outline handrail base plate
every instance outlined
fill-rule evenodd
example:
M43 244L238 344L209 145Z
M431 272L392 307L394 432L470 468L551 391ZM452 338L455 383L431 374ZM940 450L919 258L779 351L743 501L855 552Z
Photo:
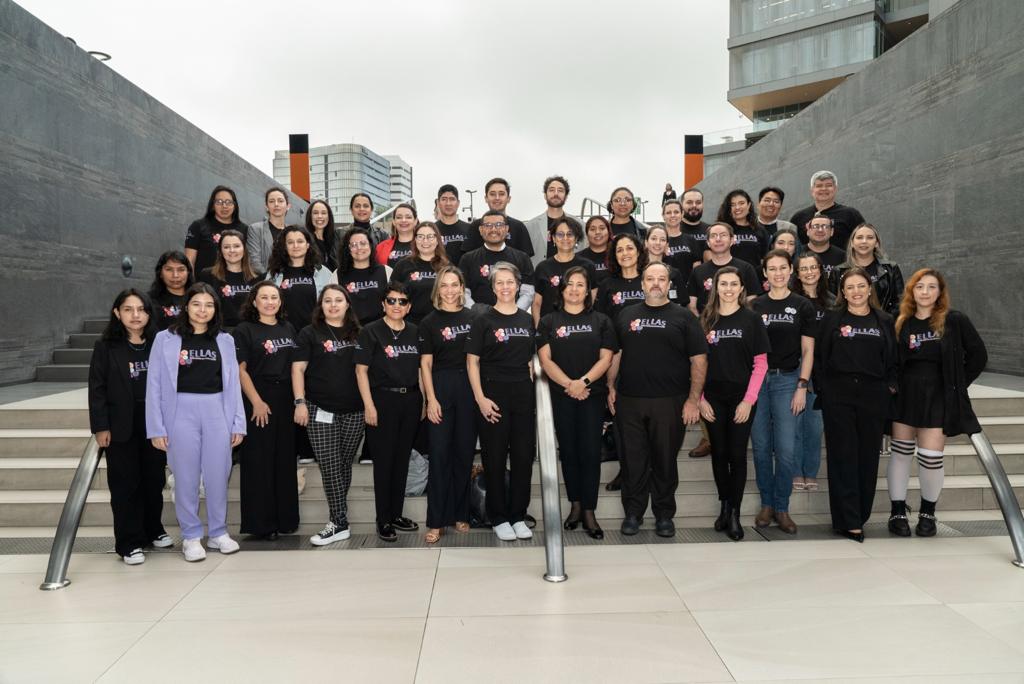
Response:
M45 582L40 585L40 590L47 591L51 591L61 589L67 586L71 583L71 579L65 579L60 582Z
M553 575L545 574L543 577L544 580L549 582L556 583L564 582L568 579L568 575Z

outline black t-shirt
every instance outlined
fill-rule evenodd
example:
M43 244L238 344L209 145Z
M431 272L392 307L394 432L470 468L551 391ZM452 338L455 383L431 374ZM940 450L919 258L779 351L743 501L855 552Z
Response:
M633 278L625 278L621 276L608 276L599 287L595 307L599 311L605 313L614 323L617 319L619 312L626 307L644 300L644 295L641 283L641 278L639 275Z
M754 356L768 353L770 347L768 335L762 322L756 313L744 307L740 307L736 312L727 316L720 316L705 336L708 344L708 362L707 383L747 384L751 376Z
M420 350L423 355L432 355L432 370L466 369L465 344L470 332L472 321L475 317L471 309L465 308L456 312L443 311L436 309L427 315L418 327L419 333Z
M769 247L773 238L778 231L778 220L774 221L771 223L764 223L759 219L757 219L754 224L759 228L764 231L769 241Z
M248 232L248 226L240 222L224 224L215 219L208 221L205 217L193 222L187 230L185 241L185 248L197 250L193 272L198 273L215 264L222 232L226 230L236 230L242 234L242 241L245 245Z
M406 319L417 324L434 309L431 297L436 278L436 273L430 262L417 258L410 257L402 260L397 263L392 274L392 281L405 284L407 293L411 302L411 308Z
M610 274L606 260L608 254L607 250L600 252L595 252L589 248L578 251L577 256L593 263L596 277L595 285L599 286Z
M310 324L299 333L292 361L307 363L304 375L305 399L331 413L350 413L364 410L355 377L355 353L357 345L357 339L346 340L342 338L342 329L329 326L319 330Z
M313 273L302 267L286 266L283 271L282 278L280 285L283 299L282 303L288 316L288 320L298 329L310 324L312 312L316 305L317 291Z
M927 320L921 320L915 317L910 317L904 323L901 329L898 341L901 361L905 368L912 367L916 370L932 370L941 369L942 358L941 351L941 337L932 331Z
M267 325L261 322L243 321L234 330L232 334L235 341L236 353L239 364L246 363L246 371L252 379L259 378L276 382L290 383L290 370L296 344L294 327L288 322L279 322L273 325Z
M674 303L654 307L643 302L624 308L613 324L622 353L617 381L617 391L625 396L636 397L668 397L688 394L690 389L690 357L707 353L707 345L698 320L690 311Z
M723 267L732 266L738 269L741 282L749 296L755 296L763 291L762 282L754 268L748 263L734 257L726 264L719 266L710 260L702 264L693 270L687 282L687 297L695 297L698 312L702 312L708 301L713 284L715 274Z
M767 293L754 299L751 308L759 315L767 331L771 346L768 359L769 368L790 371L800 368L802 354L801 345L802 336L815 338L817 326L817 314L812 304L806 298L791 292L786 298L779 300L772 300Z
M387 285L386 271L384 265L374 264L367 268L359 269L351 269L345 273L337 273L339 284L347 290L354 313L362 326L382 317L383 313L381 299L385 292Z
M833 235L831 241L833 245L839 247L841 251L845 251L850 237L854 229L866 220L857 209L836 203L820 212L832 219L833 223ZM790 218L790 222L795 224L801 242L806 245L808 241L806 226L817 211L813 204L798 211Z
M174 295L166 291L163 296L153 299L153 304L156 329L158 332L166 329L177 319L184 307L185 295Z
M393 243L391 251L388 256L386 265L394 269L401 260L411 255L413 241L400 242L396 236Z
M508 246L523 252L530 257L534 256L534 248L528 230L523 222L511 217L505 217L508 224L508 230L505 241ZM471 224L462 248L464 254L484 246L484 242L480 230L482 219L477 219Z
M542 296L541 311L541 317L553 311L560 300L559 286L566 271L573 267L580 266L584 267L588 273L588 278L592 288L597 286L597 275L592 263L576 254L570 262L559 262L554 257L543 260L537 265L534 277L536 293Z
M133 398L137 402L144 402L146 398L146 388L150 351L153 344L147 339L142 348L138 349L132 344L126 341L126 345L128 352L128 373L132 389Z
M436 225L441 234L444 247L449 260L452 264L457 264L463 252L464 243L470 230L470 225L462 220L458 220L452 224L448 224L438 221Z
M480 375L483 380L509 382L529 379L528 366L531 362L535 349L535 331L531 315L521 310L511 314L503 314L492 308L487 311L479 314L472 322L465 349L467 354L473 354L480 357Z
M264 278L258 276L247 282L241 272L226 272L224 279L215 278L208 267L199 274L199 281L209 284L217 293L220 299L223 325L227 327L234 327L240 323L240 311L248 296L253 286Z
M400 332L393 331L382 318L369 324L360 331L355 358L357 364L368 366L370 387L418 387L420 356L417 325L407 322Z
M628 219L627 223L620 224L613 222L610 223L611 233L612 236L628 233L637 236L643 242L646 236L646 231L640 229L635 220L631 215Z
M564 215L558 218L547 217L547 227L545 235L546 245L545 258L552 258L557 252L557 247L551 234L551 227L557 223L565 221L580 228L580 234L583 234L583 227L578 221L570 216Z
M696 240L684 232L677 236L668 238L668 246L664 261L678 270L684 283L685 283L693 269L693 263L701 263L703 251L698 245Z
M181 351L179 357L177 389L179 393L212 394L223 391L222 368L222 361L216 339L203 334L197 335L183 335Z
M708 250L707 237L708 224L702 221L697 224L693 225L682 222L680 226L683 233L691 237L697 245L699 252L697 261L703 260L703 253Z
M466 280L466 285L470 292L474 302L495 305L496 297L489 281L490 267L500 261L509 262L518 267L523 285L534 285L534 270L532 262L527 254L517 249L506 246L502 251L493 251L485 247L478 248L464 254L458 265Z
M610 349L613 353L618 351L618 343L611 321L606 315L591 309L577 314L570 314L560 310L552 312L541 319L537 331L537 347L550 346L551 360L571 379L580 378L589 371L598 360L602 349ZM593 379L589 386L592 393L604 393L607 389L606 376L602 375L600 379Z
M872 312L862 316L855 315L847 311L841 316L839 329L820 331L835 337L830 358L826 360L826 371L835 374L858 374L882 380L886 379L886 370L884 361L885 349L885 342L878 317Z
M821 262L821 277L825 279L829 286L830 291L836 292L838 287L838 279L832 277L835 269L846 261L846 255L844 251L833 244L824 252L815 252L809 247L805 248L805 253L813 253L817 255Z
M735 228L734 242L730 249L733 256L750 264L760 273L763 256L767 253L769 246L768 237L764 230L756 226L752 228L737 226Z
M316 247L320 253L322 262L324 267L332 271L336 270L337 266L337 238L330 243L322 240L314 234L312 236Z

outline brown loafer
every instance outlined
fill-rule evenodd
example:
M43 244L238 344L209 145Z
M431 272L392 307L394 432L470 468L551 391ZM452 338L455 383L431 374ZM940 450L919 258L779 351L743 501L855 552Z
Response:
M785 533L793 535L797 533L797 526L788 513L789 512L774 512L774 519L780 529Z
M760 512L755 516L755 526L758 528L766 528L770 526L773 520L774 512L772 508L766 506L761 508Z
M711 446L708 440L702 438L698 446L691 450L688 454L690 458L704 458L711 454Z

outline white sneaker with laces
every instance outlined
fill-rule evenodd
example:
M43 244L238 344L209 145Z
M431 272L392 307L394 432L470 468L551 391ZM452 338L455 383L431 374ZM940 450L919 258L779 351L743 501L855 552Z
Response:
M318 533L310 538L310 542L316 546L323 546L332 543L349 539L350 535L349 527L341 528L333 522L328 522L324 528Z
M520 521L513 523L512 528L517 539L525 540L526 539L531 539L533 536L532 530L528 527L524 521Z
M492 528L499 540L504 541L515 541L517 538L516 534L512 527L507 521Z
M209 538L207 542L207 547L212 550L218 548L223 555L232 554L240 550L240 545L227 534Z
M127 555L123 556L123 562L127 565L139 565L145 562L145 556L141 548L135 548Z
M151 543L154 547L159 548L169 548L173 546L173 541L171 537L167 534L163 534L158 537L152 540Z
M186 562L195 562L205 560L206 556L206 550L202 547L201 539L198 538L194 539L183 539L182 549Z

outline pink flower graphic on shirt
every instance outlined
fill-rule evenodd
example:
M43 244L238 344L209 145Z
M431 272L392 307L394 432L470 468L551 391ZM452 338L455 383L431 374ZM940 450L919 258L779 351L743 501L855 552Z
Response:
M556 329L556 336L561 338L568 337L568 332L565 326L562 326Z
M768 326L770 323L768 314L762 314L762 320L765 326Z
M280 286L281 289L286 289L290 288L291 284L289 279L283 279Z
M272 340L267 340L263 343L263 347L268 355L276 352L276 348Z
M485 264L481 266L480 271L481 276L486 277L488 277L490 272L490 266L486 264Z
M191 365L191 360L189 354L187 350L182 350L179 354L179 365Z
M916 335L912 334L909 337L909 349L916 349L920 347L922 343L918 339Z
M176 317L180 315L181 309L179 306L175 305L161 307L163 311L165 317Z
M623 303L623 296L621 292L616 292L611 296L612 303L617 305Z
M629 326L630 330L635 332L640 329L640 323L639 319L635 319L629 322Z
M717 345L719 341L716 330L712 330L707 333L706 337L707 343L713 345Z
M444 340L449 341L454 340L456 336L452 331L450 327L446 327L441 330L441 335Z
M324 350L328 353L333 353L335 350L335 346L333 340L325 340L323 343Z
M763 290L767 292L768 291L770 290L770 284L767 282L769 281L764 281L763 284Z
M349 293L353 293L356 292L356 287L354 283L350 282L351 283L346 284L345 288Z
M505 342L508 340L508 336L503 328L499 328L494 331L494 335L497 341L501 342Z
M853 337L853 331L852 326L847 325L840 328L840 332L842 337Z
M398 358L399 354L397 350L393 346L389 345L383 348L385 355L389 358Z
M225 284L221 289L221 292L222 296L227 297L231 296L231 289L230 285Z
M221 240L221 233L214 233L212 236L212 240L215 244L219 244Z
M421 273L419 272L412 272L410 275L410 280L417 281L421 279Z
M708 278L704 280L703 284L705 291L711 291L713 284L713 278Z
M553 275L549 280L550 283L552 287L556 287L559 285L560 281L560 276L556 275Z

